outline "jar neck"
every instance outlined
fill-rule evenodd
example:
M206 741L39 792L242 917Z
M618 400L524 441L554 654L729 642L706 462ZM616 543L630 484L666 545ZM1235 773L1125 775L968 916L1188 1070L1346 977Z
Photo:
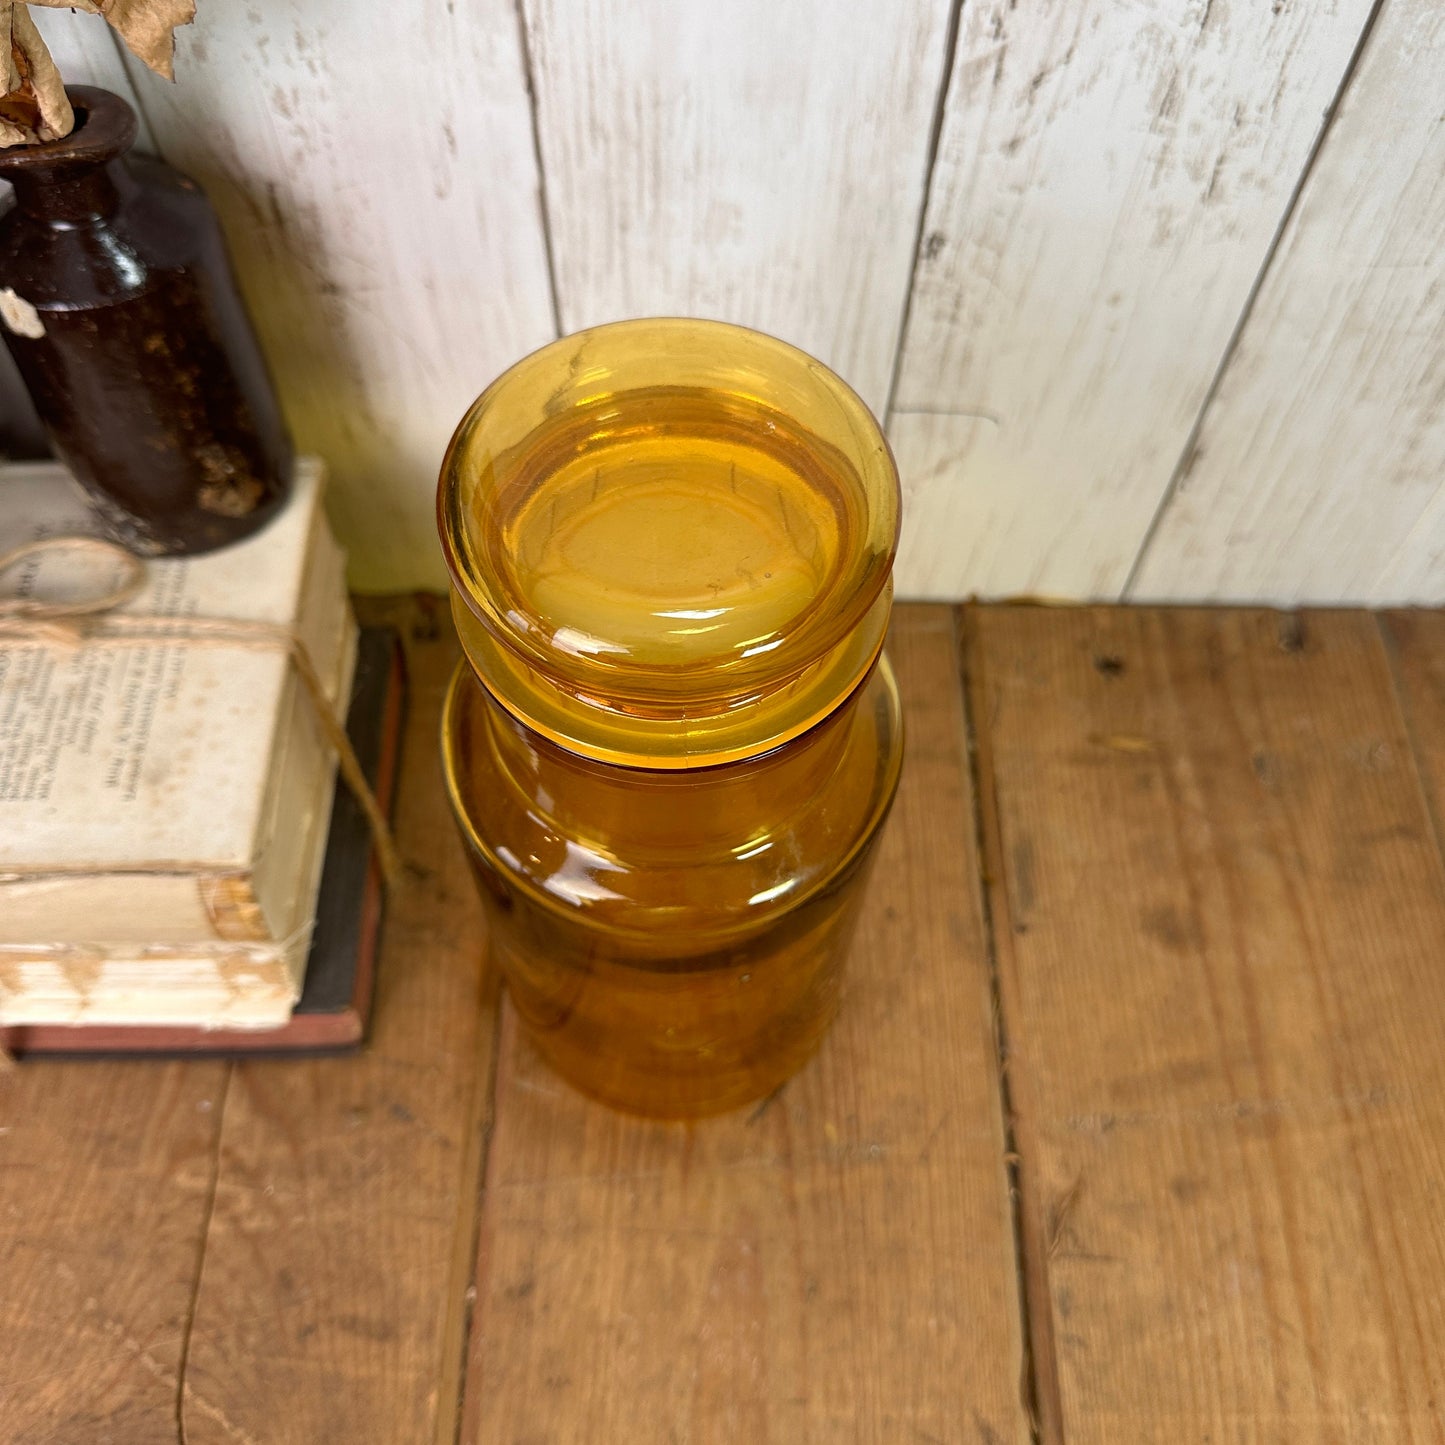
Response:
M511 715L479 684L475 684L484 699L489 743L498 771L519 796L547 809L549 819L562 831L586 834L608 817L626 818L628 832L638 841L671 839L682 824L695 839L708 835L710 817L729 833L740 810L762 819L784 819L801 811L823 792L843 761L849 744L851 723L863 686L857 689L817 726L766 753L741 761L689 769L648 769L604 762L573 753L537 733Z

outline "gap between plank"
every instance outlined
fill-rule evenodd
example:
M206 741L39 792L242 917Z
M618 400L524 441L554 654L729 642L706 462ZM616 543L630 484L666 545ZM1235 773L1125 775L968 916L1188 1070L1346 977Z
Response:
M1355 75L1385 0L1373 0L1355 45L1273 235L1266 249L1265 257L1247 295L1240 314L1227 341L1177 461L1145 532L1119 593L1120 601L1132 600L1139 576L1168 510L1196 462L1204 423L1232 362L1270 270Z
M203 1278L209 1235L218 1189L224 1133L224 1119L231 1083L236 1066L235 1062L227 1062L214 1108L215 1124L210 1173L202 1216L197 1257L182 1334L176 1370L175 1414L179 1445L189 1445L185 1416L188 1359Z
M503 993L498 972L491 962L489 945L485 980L478 1008L491 1010L492 1020L490 1049L487 1068L478 1077L468 1121L468 1155L463 1164L461 1209L469 1202L472 1209L464 1227L460 1219L453 1271L454 1288L448 1314L458 1309L461 1317L454 1335L450 1328L444 1330L443 1343L451 1339L454 1345L452 1363L443 1369L455 1371L454 1408L450 1420L440 1411L437 1418L437 1445L462 1445L471 1337L478 1296L477 1268L487 1174L496 1122L496 1099L503 1006ZM444 1402L452 1392L451 1383L444 1377L440 1399Z
M528 25L526 17L524 0L513 0L523 75L528 101L532 147L537 176L537 200L544 250L551 310L555 337L560 338L563 332L550 210L541 142L539 112Z
M896 336L895 349L882 421L885 434L893 418L922 250L933 181L954 67L963 0L951 0L944 45L943 67L935 99L925 163L925 172L914 238L908 281Z
M1020 1397L1034 1445L1062 1443L1062 1429L1046 1272L1045 1241L1031 1237L1029 1202L1024 1195L1024 1162L1019 1140L1013 1087L1010 1079L1007 1022L1003 1010L998 937L992 891L1002 880L1002 854L999 848L988 720L978 712L984 700L981 651L973 625L976 603L954 607L954 641L963 710L965 759L971 788L976 860L979 872L977 891L984 937L999 1106L1002 1116L1020 1324ZM1037 1273L1039 1299L1032 1296L1031 1281ZM1030 1253L1037 1254L1037 1269L1030 1269Z

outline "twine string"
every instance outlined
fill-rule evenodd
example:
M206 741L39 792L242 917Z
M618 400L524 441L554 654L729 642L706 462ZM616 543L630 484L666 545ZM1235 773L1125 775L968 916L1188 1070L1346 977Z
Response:
M0 577L32 558L65 554L107 558L120 565L120 577L110 588L70 601L49 601L16 595L0 596L0 641L24 645L125 646L164 642L188 642L210 647L284 652L299 677L327 743L337 759L339 773L365 815L384 878L393 885L401 876L402 862L387 819L366 778L341 719L305 645L293 627L259 620L152 616L117 612L143 590L147 581L145 561L116 542L81 536L60 536L23 543L0 554Z

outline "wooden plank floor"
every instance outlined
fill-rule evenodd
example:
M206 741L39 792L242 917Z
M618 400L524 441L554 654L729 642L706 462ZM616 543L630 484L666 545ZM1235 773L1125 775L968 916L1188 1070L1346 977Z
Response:
M984 748L994 923L1023 1186L1023 1240L1044 1439L1086 1443L1445 1441L1445 875L1379 625L1368 614L1083 610L978 612L971 620L970 683ZM1412 709L1419 730L1438 737L1439 717Z
M373 1042L354 1059L230 1064L28 1063L0 1076L0 1441L8 1445L381 1445L698 1445L723 1441L975 1445L1445 1442L1445 615L1142 610L901 607L891 647L909 711L909 763L866 909L843 1015L818 1059L766 1106L693 1127L640 1124L584 1102L551 1077L527 1047L487 972L478 911L440 792L435 746L440 690L456 649L435 602L372 604L406 628L414 690L398 829L413 875L389 911Z
M939 608L910 610L897 629L892 653L908 702L909 764L872 884L853 959L847 1004L821 1058L764 1106L690 1129L633 1121L588 1104L550 1077L507 1017L499 1056L496 1128L487 1170L463 1439L492 1442L660 1442L1027 1441L1019 1394L1019 1315L983 937L975 894L974 826L963 754L964 721L952 615Z

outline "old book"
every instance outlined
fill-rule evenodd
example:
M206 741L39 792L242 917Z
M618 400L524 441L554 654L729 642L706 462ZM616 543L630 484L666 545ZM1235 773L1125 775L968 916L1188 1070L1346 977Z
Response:
M334 799L327 839L324 868L302 994L284 1019L247 1026L218 1016L204 1024L171 1021L160 1007L136 1009L147 1017L109 1023L53 1023L0 1025L0 1046L19 1056L46 1054L240 1054L332 1050L355 1047L364 1037L372 998L383 901L381 872L363 811L350 792L340 789ZM362 634L347 730L359 761L383 809L389 812L395 792L405 701L405 678L397 636L386 629L369 629Z
M267 944L268 969L282 991L276 943L291 948L290 985L299 974L336 770L310 700L285 651L177 639L142 645L0 647L0 998L93 986L98 966L115 975L171 958L179 975L188 956L214 982L218 972L253 984L246 960ZM152 560L145 590L121 611L147 617L253 619L297 629L334 699L346 695L354 659L355 631L345 590L343 560L321 510L322 467L304 460L287 510L257 536L210 556ZM58 465L7 467L0 475L0 551L32 538L96 530L83 498ZM41 598L97 590L92 561L46 555L0 580L6 591Z

